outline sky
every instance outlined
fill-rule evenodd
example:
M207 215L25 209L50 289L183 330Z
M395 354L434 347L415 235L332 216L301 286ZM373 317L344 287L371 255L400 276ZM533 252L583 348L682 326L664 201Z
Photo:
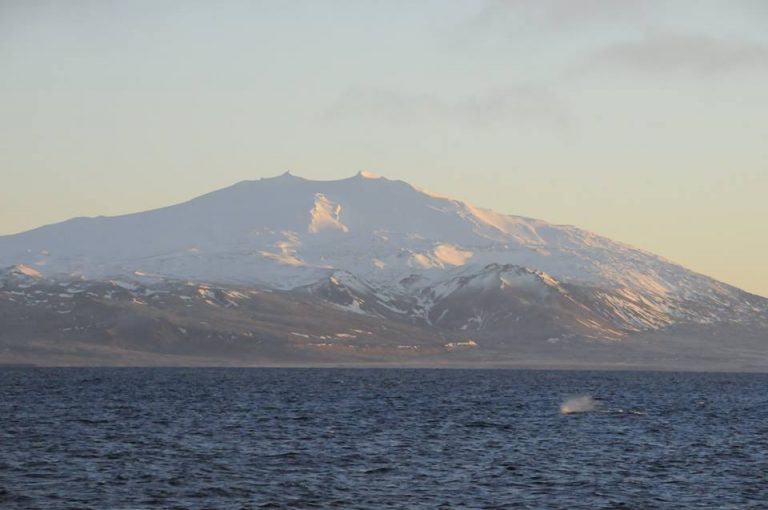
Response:
M692 269L768 297L768 3L763 0L472 0L226 1L0 0L0 236L79 216L113 215L170 205L239 181L290 172L311 179L339 179L366 170L498 211L574 225L653 252Z

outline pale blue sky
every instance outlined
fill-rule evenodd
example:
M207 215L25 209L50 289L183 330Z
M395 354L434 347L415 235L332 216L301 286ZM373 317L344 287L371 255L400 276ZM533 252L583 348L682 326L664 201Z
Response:
M346 178L362 168L497 210L576 225L655 252L696 270L768 296L768 2L760 0L708 1L554 0L442 1L62 1L0 0L0 235L80 215L117 214L166 205L239 181L290 171L312 179Z

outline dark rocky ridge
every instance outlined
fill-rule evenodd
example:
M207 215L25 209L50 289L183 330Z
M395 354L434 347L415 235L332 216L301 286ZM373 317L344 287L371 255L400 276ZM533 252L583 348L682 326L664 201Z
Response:
M768 355L764 332L768 322L763 314L748 323L720 323L716 325L680 324L651 331L622 329L574 297L586 289L563 289L532 271L492 265L473 278L459 280L454 291L437 300L435 288L426 292L435 303L426 314L421 306L424 296L402 296L384 301L372 289L352 280L332 277L313 286L292 291L218 285L165 279L109 280L104 281L47 279L14 267L3 272L0 287L0 364L76 365L195 365L240 366L262 365L375 364L459 366L586 366L702 369L706 368L762 370L768 367ZM473 286L477 279L494 281L501 272L511 272L541 285L517 287ZM466 328L469 316L483 319ZM353 312L350 304L361 303Z

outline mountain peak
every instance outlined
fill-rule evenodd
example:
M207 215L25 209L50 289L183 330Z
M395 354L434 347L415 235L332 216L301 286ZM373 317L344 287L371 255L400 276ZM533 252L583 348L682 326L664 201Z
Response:
M356 175L356 177L366 179L383 179L385 178L381 176L372 172L365 170L360 170Z
M322 180L306 178L295 174L288 170L286 171L278 175L267 177L263 177L256 180L267 181L273 180L280 181L304 181L310 183L334 183L355 180L376 180L389 181L386 177L380 175L366 170L359 171L351 177L339 179ZM256 182L254 181L244 181L247 182Z

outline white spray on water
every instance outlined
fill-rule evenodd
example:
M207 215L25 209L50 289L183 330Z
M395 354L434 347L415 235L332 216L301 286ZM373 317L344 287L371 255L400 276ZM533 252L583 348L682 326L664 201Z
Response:
M561 413L566 414L589 412L595 410L597 403L591 396L587 395L572 397L561 403L560 408Z

